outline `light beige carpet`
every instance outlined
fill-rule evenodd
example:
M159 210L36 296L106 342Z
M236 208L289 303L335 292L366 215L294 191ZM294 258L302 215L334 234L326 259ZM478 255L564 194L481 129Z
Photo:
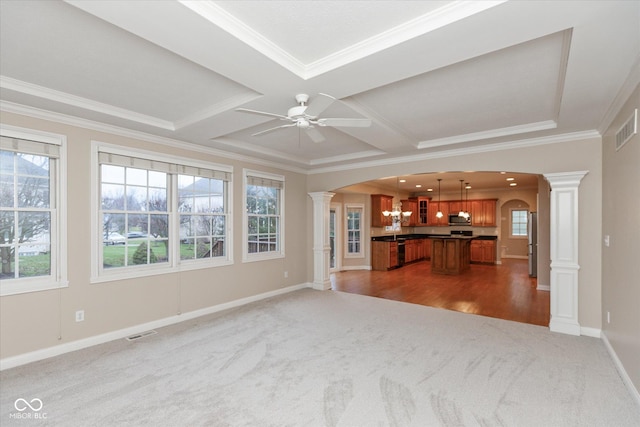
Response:
M357 295L326 291L304 290L157 330L158 334L133 342L121 340L2 372L0 425L105 426L485 426L640 426L640 410L621 380L601 340L550 333L546 328ZM41 400L46 419L15 419L17 398Z

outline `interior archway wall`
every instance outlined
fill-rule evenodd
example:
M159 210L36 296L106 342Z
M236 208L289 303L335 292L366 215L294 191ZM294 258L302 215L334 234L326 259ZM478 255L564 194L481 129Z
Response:
M524 200L515 198L513 199L505 200L500 207L500 212L502 219L500 224L501 228L500 234L502 237L502 241L500 251L500 258L508 258L512 257L517 258L527 257L528 243L528 239L518 238L520 239L510 238L510 212L514 209L525 209L530 212L536 211L537 207Z
M536 145L515 147L507 150L453 155L453 152L427 155L422 158L400 163L378 162L364 162L347 170L328 170L311 173L307 178L308 191L326 191L388 176L449 171L505 171L538 174L567 172L585 170L589 172L581 182L579 190L579 243L578 247L580 259L579 284L579 319L582 326L601 329L601 240L602 214L600 209L602 198L602 174L601 137L594 132L582 135L574 135L541 142ZM544 186L540 188L539 210L549 207L548 193L544 193L542 188L549 188L544 180ZM308 215L310 222L308 241L312 241L312 205L308 201ZM549 247L549 236L541 236L540 245ZM308 269L311 281L313 273L312 260L309 260ZM549 224L543 222L540 226L549 230ZM371 206L365 206L368 213Z

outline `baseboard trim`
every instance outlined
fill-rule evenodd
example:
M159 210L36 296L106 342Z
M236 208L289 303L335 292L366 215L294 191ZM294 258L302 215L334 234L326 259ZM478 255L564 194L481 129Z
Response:
M550 291L550 285L540 284L538 284L536 289L539 290L546 291Z
M237 307L272 297L307 288L312 288L312 283L303 283L251 296L201 309L172 316L114 331L30 352L6 358L0 360L0 371L57 356L67 353L112 341L153 329L171 325L206 315Z
M600 338L602 337L602 333L600 329L595 328L583 327L581 325L580 330L580 334L584 336L592 337L596 338Z
M363 265L361 266L343 266L338 270L341 271L350 271L367 270L371 270L371 266Z
M504 255L500 257L502 258L513 259L523 259L527 260L528 258L528 256L526 255Z
M631 379L625 369L617 354L611 345L607 337L605 332L603 331L601 335L601 339L602 339L608 352L612 358L617 369L624 383L632 396L636 401L636 402L640 407L640 393L633 383Z

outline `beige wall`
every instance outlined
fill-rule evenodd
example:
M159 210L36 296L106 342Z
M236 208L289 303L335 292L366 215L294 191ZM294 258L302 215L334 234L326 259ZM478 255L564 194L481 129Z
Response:
M603 175L602 234L610 236L610 246L602 249L602 281L603 331L637 389L640 390L640 224L639 218L640 206L640 135L637 134L618 151L615 150L615 134L626 120L630 117L634 109L640 109L640 86L638 86L630 99L605 133L603 140ZM607 312L610 312L610 323L607 322Z
M310 215L304 215L307 205L306 177L303 175L176 148L86 129L16 115L2 112L2 123L10 125L66 135L68 143L68 232L66 237L68 250L69 284L68 288L1 297L0 302L0 359L114 331L286 287L305 283L309 275L306 266L312 244L307 239L306 230L311 227ZM234 265L133 279L90 284L91 186L90 174L91 166L90 148L92 139L99 141L233 166L233 247ZM285 203L285 245L286 257L282 259L247 263L242 262L242 167L284 175L286 180ZM81 309L85 311L85 322L75 322L74 312ZM288 271L288 278L284 279L284 271Z
M309 191L328 191L350 185L383 177L409 174L467 170L484 171L506 171L538 174L577 171L589 171L579 186L579 255L580 259L579 284L579 321L582 327L600 329L602 325L601 308L601 246L601 212L598 208L602 201L602 159L601 138L596 135L576 140L507 150L439 158L435 156L399 164L376 164L372 162L368 167L354 167L346 171L331 171L314 173L308 176Z

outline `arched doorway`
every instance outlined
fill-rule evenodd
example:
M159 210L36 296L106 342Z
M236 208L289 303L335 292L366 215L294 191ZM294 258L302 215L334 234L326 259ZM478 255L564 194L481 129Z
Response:
M551 319L549 327L552 331L575 335L581 334L578 318L578 220L578 188L581 180L587 171L546 174L544 176L551 186L550 209L550 255L552 272L550 281L551 297ZM314 245L314 277L313 288L318 289L330 289L329 270L329 221L330 201L335 193L326 192L309 193L313 201Z

